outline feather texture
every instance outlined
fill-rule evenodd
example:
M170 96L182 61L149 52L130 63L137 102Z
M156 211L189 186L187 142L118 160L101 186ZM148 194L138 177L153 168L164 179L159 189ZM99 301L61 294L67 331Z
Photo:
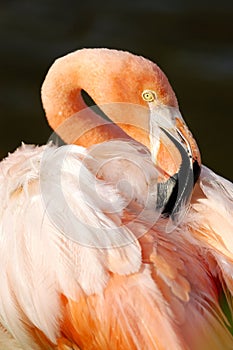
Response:
M217 275L221 273L221 279L232 292L232 275L230 234L232 230L230 218L232 185L214 174L204 167L197 191L202 191L202 197L194 198L183 222L169 235L166 230L167 220L158 217L144 191L153 196L150 185L156 182L157 174L149 157L137 144L123 141L111 141L101 146L105 149L94 147L89 151L77 146L57 148L51 145L44 147L23 146L1 163L0 181L1 219L0 247L1 265L0 301L0 319L3 331L0 341L11 349L20 348L16 341L25 349L61 349L74 346L83 350L88 349L204 349L211 344L212 349L231 349L233 342L226 320L219 306L219 294L216 282ZM128 191L128 187L116 187L121 175L120 167L126 169L124 176L133 190ZM226 225L226 230L222 230L213 216L213 207ZM135 205L138 210L147 207L142 215L135 215ZM129 154L134 155L135 163L129 162ZM142 174L136 171L137 167L146 171ZM212 236L205 233L211 229ZM139 179L143 187L138 187Z

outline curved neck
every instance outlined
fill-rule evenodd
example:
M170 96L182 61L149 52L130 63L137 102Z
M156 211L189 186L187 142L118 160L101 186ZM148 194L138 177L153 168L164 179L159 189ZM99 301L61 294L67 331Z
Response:
M128 134L145 145L148 145L148 131L139 132L140 125L142 124L141 113L134 115L134 122L136 126L132 125L129 126L129 118L133 116L128 113L124 114L120 121L114 119L114 114L109 117L121 127L115 125L104 120L89 108L87 109L81 95L81 89L85 90L97 104L120 102L130 103L134 105L142 106L148 109L146 103L142 100L141 95L142 91L147 88L156 88L161 101L166 104L177 105L177 103L174 93L165 76L157 66L151 62L141 57L135 56L126 52L104 49L82 49L57 60L53 65L49 71L42 87L42 100L50 126L60 135L65 142L70 143L77 143L88 147L90 144L102 142L111 138L129 138Z
M43 104L49 124L56 133L67 143L75 143L87 147L94 143L98 143L113 138L128 138L128 135L118 126L108 122L92 111L84 102L81 95L81 90L84 89L95 99L95 91L89 83L96 80L95 73L91 70L87 73L81 63L81 59L80 55L71 54L56 61L49 71L42 87L42 100Z

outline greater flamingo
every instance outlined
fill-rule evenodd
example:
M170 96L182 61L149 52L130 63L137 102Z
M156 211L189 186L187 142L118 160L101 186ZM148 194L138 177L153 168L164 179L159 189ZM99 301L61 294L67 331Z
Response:
M232 323L233 263L233 185L202 165L198 148L179 112L176 97L166 77L157 65L144 58L120 51L104 49L83 49L58 59L49 71L42 88L42 100L49 123L67 144L59 148L50 143L41 147L23 145L0 163L0 193L1 207L0 256L1 266L0 289L0 349L37 350L41 349L122 350L212 350L233 349ZM87 108L80 91L85 90L113 122L105 121L93 109Z

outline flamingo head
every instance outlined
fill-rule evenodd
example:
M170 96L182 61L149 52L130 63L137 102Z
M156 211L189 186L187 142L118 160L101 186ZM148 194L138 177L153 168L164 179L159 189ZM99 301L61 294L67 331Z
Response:
M151 159L160 171L159 184L162 193L160 206L165 206L164 213L170 213L174 206L172 198L175 191L181 202L187 202L200 172L201 159L197 144L180 114L176 97L165 75L156 64L142 57L121 51L105 49L82 49L57 60L50 69L42 88L42 100L49 123L67 143L75 143L86 147L95 144L114 138L123 139L133 139L143 144L151 153ZM86 92L98 107L108 118L103 120L95 108L88 108L83 97L82 91Z

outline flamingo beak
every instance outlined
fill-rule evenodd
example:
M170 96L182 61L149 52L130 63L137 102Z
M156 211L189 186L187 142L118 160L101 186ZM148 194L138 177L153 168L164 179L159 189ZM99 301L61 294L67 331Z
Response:
M163 208L163 214L175 216L180 212L182 208L188 204L192 193L194 185L198 178L200 173L200 165L201 163L199 150L193 137L187 127L180 113L178 108L167 106L160 103L157 98L155 92L149 90L145 90L142 95L143 99L148 102L150 111L149 124L149 133L151 157L158 169L161 175L158 184L158 195L157 208Z

